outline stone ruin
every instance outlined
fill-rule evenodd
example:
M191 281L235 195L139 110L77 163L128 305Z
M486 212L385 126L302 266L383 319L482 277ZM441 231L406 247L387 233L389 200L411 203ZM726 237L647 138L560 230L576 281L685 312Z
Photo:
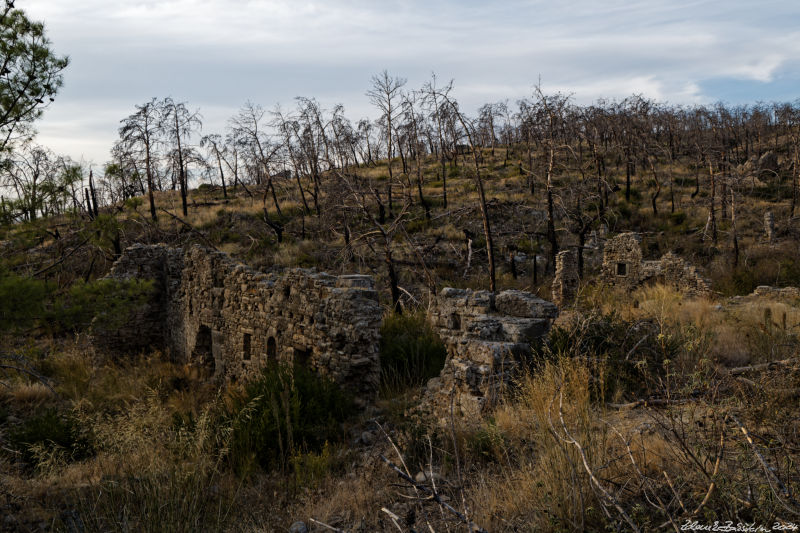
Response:
M764 217L764 221L765 235L767 243L773 243L775 232L775 227L774 216L772 211L766 211Z
M574 301L578 293L579 285L578 259L576 250L566 250L556 254L554 279L552 286L552 298L554 303L560 308L570 304Z
M379 353L379 332L382 312L371 276L357 275L334 276L305 269L288 269L279 275L257 272L221 253L195 246L185 250L158 245L134 245L126 250L114 265L108 277L117 279L138 278L154 280L156 285L150 302L135 311L126 326L109 331L95 323L93 337L95 345L115 353L127 353L156 348L167 349L173 360L207 367L220 380L244 381L256 374L270 361L300 364L329 377L354 394L356 402L363 406L373 403L377 395L380 378Z
M219 381L247 381L271 361L302 365L329 377L353 393L359 406L366 407L375 401L380 383L379 334L382 312L371 276L357 275L336 276L305 269L287 269L280 273L261 273L235 261L228 256L196 245L186 250L159 245L135 245L127 248L107 276L113 279L151 279L156 283L150 299L132 313L123 327L93 324L92 339L95 346L111 353L133 353L156 348L165 350L176 361L208 368ZM455 414L461 418L474 418L493 405L531 354L531 343L546 335L558 313L557 307L526 292L511 290L498 293L446 288L437 296L428 318L443 340L449 353L440 376L429 381L425 394L426 405L440 415L449 415L452 399Z
M641 248L641 235L637 233L627 232L610 239L605 243L601 273L601 278L604 282L630 290L649 282L659 282L679 290L684 290L692 294L707 294L711 292L710 282L700 274L697 268L672 252L667 253L658 260L643 260Z
M555 305L522 291L510 290L494 294L488 291L475 291L464 289L444 288L438 296L429 313L430 321L446 345L447 358L440 376L429 380L425 394L425 404L443 421L448 420L452 406L453 415L463 420L476 420L496 403L502 393L510 384L531 354L531 343L543 337L549 330L559 311Z

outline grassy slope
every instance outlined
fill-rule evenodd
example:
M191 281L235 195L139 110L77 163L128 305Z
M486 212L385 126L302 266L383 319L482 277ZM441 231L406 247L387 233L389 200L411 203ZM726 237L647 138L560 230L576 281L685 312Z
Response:
M729 376L724 368L796 357L799 302L694 300L659 287L625 294L586 288L578 308L561 316L561 347L480 427L435 428L408 411L414 395L396 394L382 400L378 417L387 427L413 473L430 465L441 476L440 487L461 510L462 495L476 521L491 530L592 530L627 518L645 528L690 515L706 520L790 518L796 506L764 471L737 424L756 435L757 447L785 484L797 491L797 364ZM376 450L391 455L394 449L365 420L352 420L342 441L301 456L288 470L237 477L225 459L225 437L232 426L214 415L231 403L234 391L218 394L195 369L165 362L156 354L120 365L111 354L93 354L82 340L34 333L6 336L3 342L29 354L55 385L60 397L18 374L0 392L0 430L6 451L0 455L4 513L15 518L0 527L23 530L43 526L67 529L79 518L87 529L177 530L218 529L274 531L309 515L352 531L388 530L394 526L380 510L384 505L406 519L413 509L419 528L426 513L438 532L446 529L437 506L412 504L397 495L392 474L373 457ZM122 246L136 242L209 243L258 267L309 266L336 272L373 272L385 288L382 258L369 252L365 238L357 242L354 262L343 256L343 235L330 232L331 218L303 217L288 182L278 187L287 235L281 245L261 219L261 190L251 198L240 191L225 204L219 190L192 190L187 225L162 213L157 227L146 222L144 206L123 209L112 226L65 219L5 229L4 262L28 273L53 264L85 238L90 242L47 273L51 280L66 286L72 279L102 275L113 260L113 236L118 230ZM785 222L788 202L774 203L758 187L742 198L737 216L743 267L735 276L730 267L728 221L720 220L720 242L715 252L699 240L707 215L703 193L692 200L693 182L675 188L678 216L670 214L669 195L662 193L658 217L652 217L646 182L637 180L631 205L617 192L610 231L643 230L648 258L675 249L707 270L719 290L747 293L757 283L795 284L791 263L797 254L796 227ZM403 287L424 303L428 284L417 259L422 254L440 286L486 287L485 256L480 250L481 226L473 181L464 164L448 172L448 211L442 209L437 163L427 161L425 195L433 203L433 222L426 222L415 196L406 224L408 234L393 241ZM532 198L514 160L505 168L501 149L493 160L486 153L485 176L499 259L510 245L528 253L545 253L542 189ZM7 448L11 433L53 407L94 444L91 458L71 457L71 449L46 445L33 449L33 471ZM541 273L535 286L529 264L515 280L504 262L499 265L498 288L527 288L549 297L549 280ZM688 404L626 409L611 407L640 398L691 398ZM766 209L774 210L781 240L772 248L762 243L762 216ZM465 228L476 235L474 262L465 276ZM160 193L158 206L180 217L178 194ZM387 172L384 164L358 171L380 184ZM573 243L563 220L557 224L562 245ZM59 225L62 237L57 241L40 229ZM591 480L579 452L583 451L592 473L611 499ZM351 441L366 430L375 447ZM592 335L610 336L616 343L598 343ZM354 236L370 228L353 221ZM677 168L677 175L692 176L690 168Z

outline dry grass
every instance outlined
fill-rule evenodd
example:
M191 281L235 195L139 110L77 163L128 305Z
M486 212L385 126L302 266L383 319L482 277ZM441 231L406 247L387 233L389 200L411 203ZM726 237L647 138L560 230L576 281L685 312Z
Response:
M608 445L608 435L591 404L590 377L592 373L588 366L576 360L563 359L553 363L548 363L542 371L525 379L517 396L494 414L495 429L504 439L504 455L510 458L496 473L487 472L480 476L470 494L478 514L478 522L491 530L504 529L515 524L537 530L555 528L579 529L588 517L586 509L596 506L595 498L589 487L576 448L563 441L564 429L561 425L562 416L567 430L584 448L594 464L602 464L608 459L611 449Z
M20 407L27 409L33 409L53 400L54 396L51 390L43 384L39 382L21 383L11 389L10 393L13 403Z

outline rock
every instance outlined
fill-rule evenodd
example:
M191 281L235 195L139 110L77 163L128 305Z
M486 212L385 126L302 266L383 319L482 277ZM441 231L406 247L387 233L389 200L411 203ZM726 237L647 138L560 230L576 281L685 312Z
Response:
M438 483L442 479L441 475L435 472L425 471L420 471L415 475L414 479L417 483L422 484L428 482L432 480Z
M555 318L558 314L558 309L553 303L543 300L528 292L516 290L506 290L498 294L495 299L495 309L499 313L515 317L528 318Z
M309 531L307 526L304 522L300 521L295 521L297 522L292 523L289 529L289 533L308 533Z
M361 433L360 438L360 442L364 445L368 446L373 444L374 442L374 436L371 432L365 431Z
M477 421L486 410L492 407L519 373L521 361L530 356L530 344L548 332L559 310L554 305L524 291L504 291L494 297L486 291L446 288L440 293L430 311L430 321L445 344L448 355L440 376L428 381L423 400L426 411L436 413L441 423L446 424L452 407L453 414L465 421Z
M774 217L772 211L767 211L764 216L764 222L766 239L768 243L772 243L774 238L775 228Z
M768 151L761 156L758 160L758 167L759 171L772 173L773 172L777 172L779 169L778 157L774 152Z
M563 307L572 303L575 299L578 293L579 287L579 274L577 260L577 254L575 250L565 250L557 254L556 259L556 265L554 279L552 285L552 294L553 302L559 307Z

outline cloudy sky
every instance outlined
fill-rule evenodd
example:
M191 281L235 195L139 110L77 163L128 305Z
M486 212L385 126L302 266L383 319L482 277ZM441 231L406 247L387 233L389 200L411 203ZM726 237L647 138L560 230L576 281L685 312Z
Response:
M223 132L228 119L247 99L271 109L276 103L289 108L295 96L313 96L327 106L343 102L350 119L376 115L364 95L372 75L384 69L408 79L408 88L419 88L434 71L441 80L455 79L455 96L470 113L483 103L528 96L539 78L545 91L570 92L579 103L638 94L673 103L792 101L800 97L800 3L795 0L728 1L653 0L371 0L69 0L17 0L15 5L45 23L56 52L71 56L62 91L38 125L39 141L60 153L101 164L107 160L121 119L134 111L134 105L156 97L170 96L202 111L205 133Z

